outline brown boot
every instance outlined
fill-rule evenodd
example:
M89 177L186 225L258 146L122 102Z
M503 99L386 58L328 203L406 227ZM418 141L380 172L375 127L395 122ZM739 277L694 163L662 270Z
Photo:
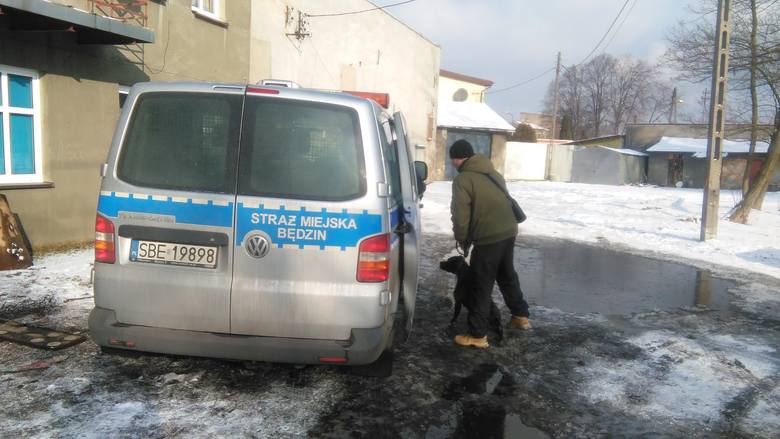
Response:
M467 334L465 335L457 335L454 339L455 343L461 346L472 346L483 349L489 347L487 336L485 336L480 338L471 336Z
M528 317L513 316L509 324L510 328L525 330L531 329L531 323Z

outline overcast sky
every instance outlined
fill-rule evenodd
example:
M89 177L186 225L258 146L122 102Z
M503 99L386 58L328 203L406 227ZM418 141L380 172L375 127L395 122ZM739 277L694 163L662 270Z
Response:
M556 52L562 52L562 64L571 65L580 62L598 43L624 4L625 0L417 0L410 3L388 8L388 11L441 47L441 68L494 81L487 100L491 107L504 117L510 112L516 117L519 112L540 112L547 87L554 78L554 70L537 80L504 92L490 92L508 87L533 77L555 66ZM594 56L605 51L616 56L626 54L654 62L665 52L667 31L681 20L691 20L697 17L687 8L692 0L630 0L612 30ZM687 84L687 93L696 96L683 96L687 104L697 101L704 84L694 88ZM374 0L379 6L397 3L401 0Z

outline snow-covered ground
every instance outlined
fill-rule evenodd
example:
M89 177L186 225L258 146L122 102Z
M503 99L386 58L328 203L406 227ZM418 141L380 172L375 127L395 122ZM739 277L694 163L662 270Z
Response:
M427 236L412 343L399 352L394 376L386 381L360 380L329 368L218 362L213 360L154 357L127 359L101 355L90 341L63 351L68 359L42 371L0 374L0 389L16 389L0 397L0 437L251 436L263 437L346 436L358 426L364 434L421 437L439 430L441 438L455 435L465 425L466 403L496 404L525 423L560 437L587 437L657 433L663 436L703 436L732 431L744 436L775 437L780 428L780 358L777 332L780 288L780 193L768 193L763 211L753 212L749 226L720 221L718 239L699 241L702 190L538 182L511 182L508 187L530 217L521 227L521 235L568 240L712 268L739 282L731 298L742 312L727 318L709 310L656 311L620 317L571 313L548 307L532 306L535 330L510 337L486 351L464 350L454 346L450 335L443 334L450 317L448 294L454 280L435 266L450 244L450 183L431 183L424 197L423 222ZM92 303L89 276L93 256L90 248L37 257L31 269L0 272L0 315L17 315L23 323L83 333ZM487 363L494 364L513 386L491 395L440 396L441 391ZM8 343L0 344L0 366L12 369L55 354ZM737 195L725 190L720 197L723 216L737 200ZM770 277L763 285L754 279L758 274Z
M762 211L754 210L747 225L736 224L724 219L719 221L717 238L700 242L702 189L663 188L648 186L617 186L546 182L509 182L509 190L526 212L528 220L520 225L520 234L557 238L601 245L610 245L662 259L689 259L702 266L714 265L764 274L780 278L780 192L767 192ZM451 183L437 182L428 186L423 202L424 229L426 233L451 233L449 210ZM723 190L720 197L720 215L723 219L740 198L739 192Z

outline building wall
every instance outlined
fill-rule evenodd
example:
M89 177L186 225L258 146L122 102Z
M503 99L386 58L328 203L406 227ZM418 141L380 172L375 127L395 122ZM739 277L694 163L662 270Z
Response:
M294 34L298 27L299 11L310 15L367 9L376 6L367 0L265 0L252 10L251 19L252 26L249 83L268 78L292 80L305 87L335 90L353 90L389 93L391 111L402 111L406 118L411 142L418 160L425 160L430 166L435 160L435 116L437 109L437 85L440 56L440 48L384 11L379 10L362 14L330 17L310 17L306 19L305 35L298 39Z
M741 189L743 175L746 164L745 154L731 154L723 159L721 174L721 188L733 190ZM706 159L694 157L690 154L683 154L683 186L687 188L703 188L706 177ZM660 186L668 186L668 179L669 153L650 153L648 172L648 182ZM780 190L780 169L777 169L770 178L769 190Z
M501 134L493 133L491 136L491 147L492 151L491 160L496 170L500 172L505 169L506 159L506 150L507 138L506 134Z
M172 0L158 3L149 2L147 9L149 20L147 26L155 31L155 43L144 45L144 63L130 59L122 46L78 45L72 33L18 33L0 30L0 64L33 70L40 75L42 145L44 179L54 186L29 189L11 189L0 184L0 191L8 197L11 207L20 217L34 247L39 248L94 240L94 220L99 184L99 167L105 160L119 112L118 86L150 80L180 81L185 80L206 80L243 83L249 75L249 2L226 2L225 19L227 27L197 17L190 10L190 0ZM62 1L81 9L89 10L88 2Z
M619 180L620 163L619 154L610 152L600 148L576 147L573 153L571 175L571 182L595 184L602 184L617 185L622 183Z
M669 165L667 154L653 154L651 153L648 158L648 183L660 186L667 186L668 184L669 173L668 169Z
M615 151L603 148L575 147L572 164L571 177L571 182L616 185L641 183L645 181L645 169L646 157L621 154Z
M438 99L441 101L455 101L454 96L457 90L462 88L466 90L468 94L467 102L472 102L485 103L485 91L487 87L480 85L443 76L439 76L439 84Z
M554 181L569 182L572 178L573 154L576 146L572 145L550 145L550 163L549 180Z
M518 142L506 142L506 158L504 172L505 179L518 180L544 180L547 156L548 145L536 143Z
M620 177L622 182L621 184L632 184L647 183L646 167L647 168L648 157L644 157L627 155L621 155Z

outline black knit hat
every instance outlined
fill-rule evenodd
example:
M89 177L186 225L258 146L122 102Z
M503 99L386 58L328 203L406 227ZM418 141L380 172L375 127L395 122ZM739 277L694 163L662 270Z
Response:
M468 158L474 155L473 147L469 142L463 139L460 139L453 143L450 149L449 154L451 159L463 159Z

